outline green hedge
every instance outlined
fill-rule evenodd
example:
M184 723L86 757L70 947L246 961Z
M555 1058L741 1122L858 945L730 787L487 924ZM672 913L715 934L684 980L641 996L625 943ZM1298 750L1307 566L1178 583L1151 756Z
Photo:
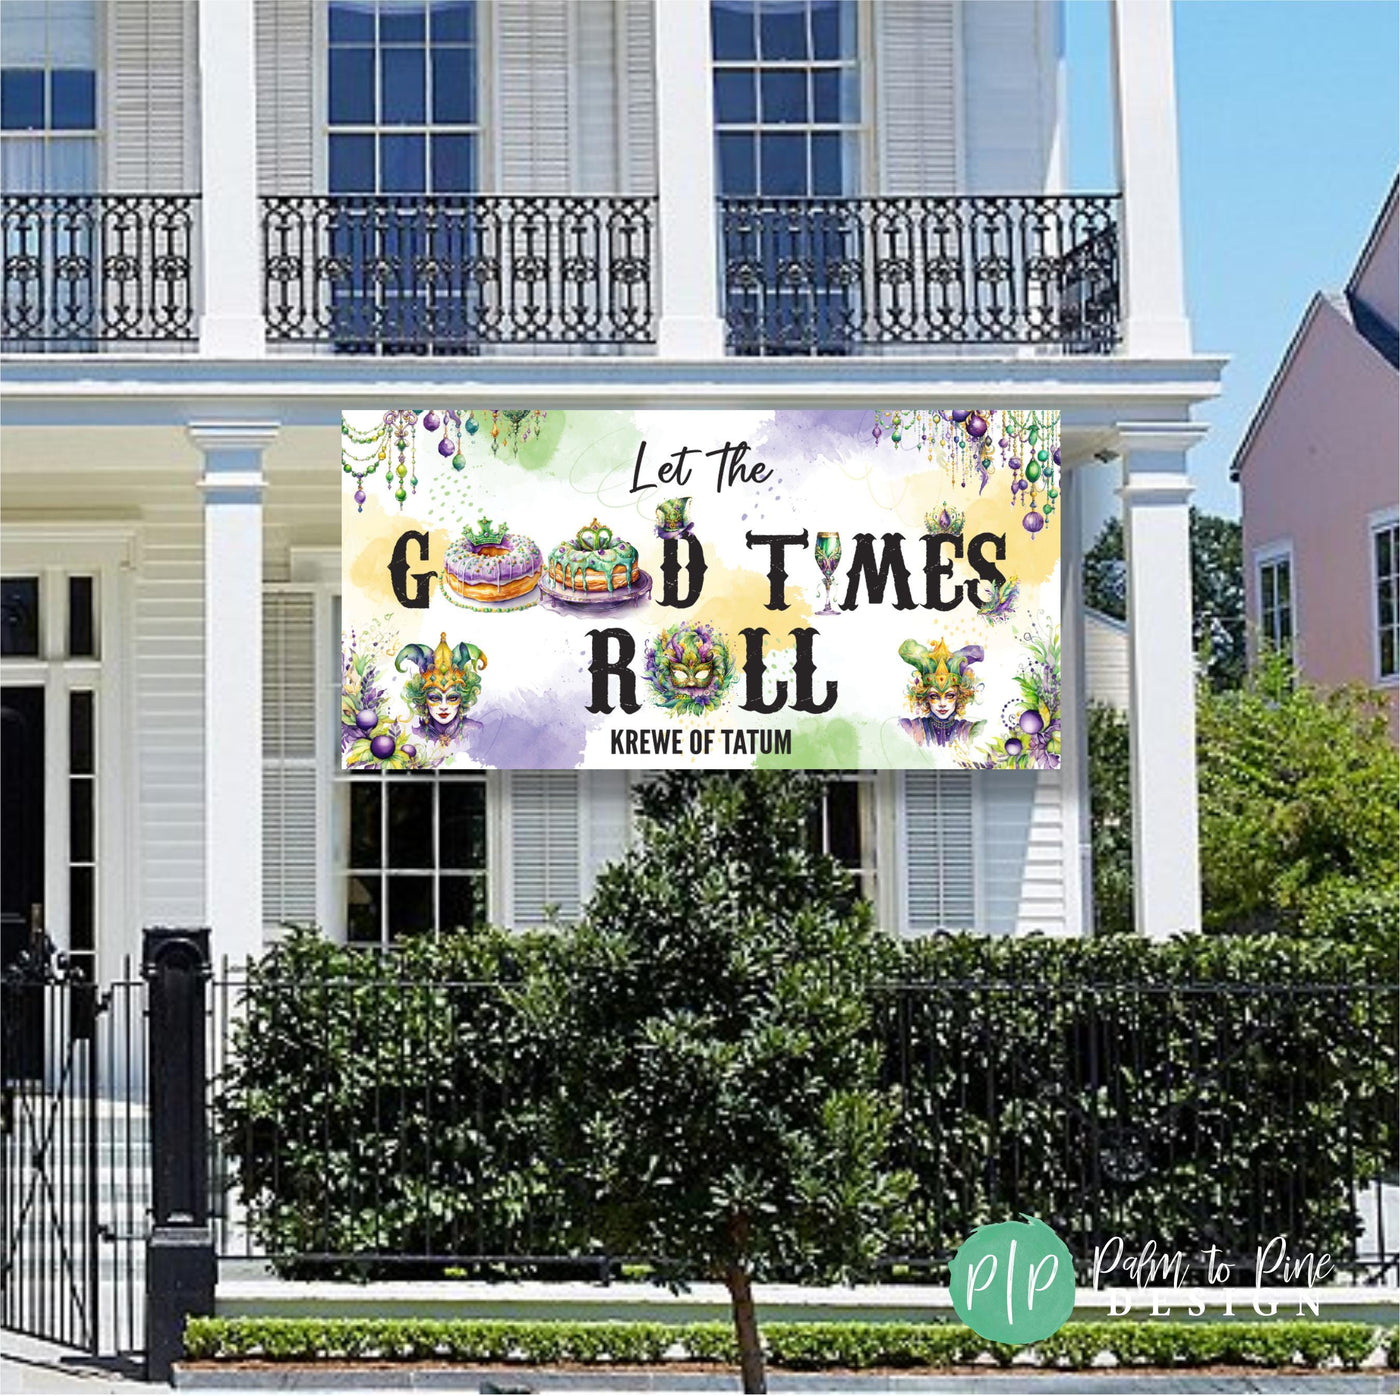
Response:
M1161 944L1126 936L1074 940L943 935L888 946L885 978L912 987L884 994L875 1011L890 1080L902 1089L895 1160L917 1178L910 1225L895 1253L918 1264L949 1255L974 1226L1021 1211L1043 1217L1085 1261L1096 1229L1194 1255L1211 1245L1252 1258L1254 1247L1286 1232L1291 1248L1346 1257L1360 1228L1350 1190L1391 1166L1396 1150L1396 937L1375 934L1381 907L1341 907L1336 939L1187 936ZM245 999L218 1105L225 1155L244 1199L254 1239L282 1273L441 1274L445 1261L482 1274L473 1257L564 1257L593 1249L573 1217L560 1178L568 1163L548 1151L557 1054L547 1004L521 1002L526 982L546 995L553 957L569 954L569 931L525 936L484 930L413 940L391 956L345 949L308 932L293 935L264 958ZM300 1260L308 1255L362 1258L352 1263ZM558 1278L570 1271L541 1265L535 1273Z
M733 1328L728 1323L570 1322L543 1321L388 1319L194 1318L186 1324L185 1343L189 1359L218 1361L331 1362L358 1361L621 1365L654 1365L673 1360L731 1365L736 1361ZM1308 1320L1261 1323L1226 1321L1197 1323L1135 1321L1071 1322L1032 1348L1039 1365L1068 1369L1086 1368L1106 1354L1125 1366L1194 1367L1213 1365L1264 1367L1337 1365L1355 1369L1381 1348L1395 1367L1396 1332L1363 1323ZM969 1365L989 1358L1003 1367L1022 1349L986 1341L959 1323L797 1323L764 1324L761 1335L770 1365L792 1369L936 1368Z

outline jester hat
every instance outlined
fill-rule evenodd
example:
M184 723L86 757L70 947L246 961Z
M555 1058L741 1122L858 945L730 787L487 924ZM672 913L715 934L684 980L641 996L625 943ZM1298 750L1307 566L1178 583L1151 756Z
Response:
M402 672L405 658L419 671L423 689L435 689L442 692L469 689L477 683L476 676L487 664L486 656L476 646L463 642L451 648L443 631L439 643L434 650L422 644L408 644L401 649L395 660L395 671Z
M976 678L971 666L984 658L984 649L977 645L965 646L952 653L941 638L932 649L912 639L902 643L899 650L900 657L917 670L920 686L934 693L943 694L959 692L969 695L975 690Z

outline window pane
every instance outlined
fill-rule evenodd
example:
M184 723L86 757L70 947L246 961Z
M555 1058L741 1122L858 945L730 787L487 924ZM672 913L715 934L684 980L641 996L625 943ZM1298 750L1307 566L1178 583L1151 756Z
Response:
M94 809L93 804L94 782L90 777L69 780L70 826L69 857L71 862L85 863L94 862Z
M715 0L711 7L712 47L714 60L751 60L756 56L753 0Z
M1378 591L1378 606L1380 625L1389 626L1396 624L1396 587L1393 579L1387 579L1381 582Z
M857 18L856 5L850 0L812 0L811 13L813 56L818 59L855 58L857 53L856 22Z
M836 781L828 788L827 803L828 851L848 867L856 867L861 863L860 788L855 781Z
M473 42L475 38L474 5L467 0L440 0L430 6L431 37L434 43L445 42Z
M349 796L349 828L348 856L350 868L375 869L380 866L380 835L381 783L378 779L367 778L350 781Z
M426 37L425 6L421 3L399 3L381 5L379 13L379 34L381 43L422 43Z
M439 783L440 815L439 859L441 868L485 869L486 865L486 790L482 782L445 777Z
M50 5L50 23L48 29L48 50L50 67L56 69L82 69L95 70L97 66L97 0L63 0L61 7ZM9 6L6 3L7 23Z
M718 147L720 194L725 195L748 195L756 192L755 136L747 133L723 133L718 136Z
M329 9L329 39L332 44L352 42L374 42L374 0L332 0Z
M1291 595L1291 565L1285 561L1277 565L1277 592L1280 605L1287 605Z
M51 130L94 130L96 126L95 97L95 72L76 70L56 70L51 73Z
M1382 529L1375 534L1377 575L1383 578L1395 572L1395 545L1398 534L1396 529Z
M348 941L379 944L381 937L382 878L377 875L367 876L352 876L347 879L346 923Z
M1384 631L1380 637L1380 676L1386 678L1395 676L1397 672L1397 632L1392 628Z
M812 137L812 193L819 195L839 195L845 192L844 162L842 157L843 137L836 133L815 133Z
M425 97L425 51L420 48L389 48L381 50L381 123L387 125L421 124L426 120Z
M89 690L75 690L70 693L69 704L69 769L71 775L91 775L94 771L94 694Z
M365 47L330 49L328 78L329 96L329 120L331 124L373 123L375 119L374 94L374 49Z
M37 656L39 652L39 586L37 577L8 577L0 581L0 654L18 656Z
M735 123L754 123L757 119L757 109L754 74L750 69L715 69L714 76L715 121L720 124Z
M90 867L72 867L70 871L70 910L69 944L71 950L77 952L92 951L95 947L94 884L94 870Z
M441 909L441 930L477 927L485 921L484 878L446 875L440 879L439 890Z
M7 69L0 73L0 128L7 130L39 130L44 128L44 74L43 70Z
M46 59L46 0L6 0L4 7L4 23L0 27L0 66L7 68L42 66Z
M374 137L370 135L332 135L329 139L329 193L360 193L375 192L374 150Z
M806 122L808 118L807 103L807 71L765 70L761 72L762 121L769 124Z
M388 867L402 869L430 869L434 864L432 819L433 813L433 784L428 781L410 779L388 782Z
M812 73L813 120L818 123L838 123L853 124L859 122L859 75L855 69L819 69Z
M807 191L806 149L807 137L799 134L763 134L760 140L760 193L776 196L804 195Z
M444 48L433 52L433 120L439 123L472 124L476 118L475 64L476 51L469 48Z
M435 929L433 910L433 877L426 875L388 876L388 934L391 942L408 935L419 934Z
M1273 567L1266 566L1261 569L1260 576L1261 603L1261 614L1266 616L1274 610L1276 603Z
M469 193L475 190L475 137L464 133L432 136L433 191L437 193Z
M425 192L425 138L421 135L397 135L380 137L380 187L383 192L416 193Z
M804 59L808 57L805 0L761 0L759 19L761 57L765 59Z
M93 590L93 577L75 576L69 578L68 649L69 657L92 657L95 653Z

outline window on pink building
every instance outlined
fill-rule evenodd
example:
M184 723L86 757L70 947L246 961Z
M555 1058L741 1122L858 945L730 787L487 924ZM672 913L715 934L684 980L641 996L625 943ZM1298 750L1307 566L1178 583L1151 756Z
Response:
M1261 644L1289 655L1293 652L1294 610L1290 555L1284 554L1259 561L1259 628Z
M1400 673L1400 522L1392 519L1375 526L1372 533L1376 604L1377 638L1377 673L1380 680L1395 679Z

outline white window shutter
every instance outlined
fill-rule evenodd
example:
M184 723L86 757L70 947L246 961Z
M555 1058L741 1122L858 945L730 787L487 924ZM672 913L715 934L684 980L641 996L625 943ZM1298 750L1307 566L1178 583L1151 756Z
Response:
M911 932L970 930L976 928L976 856L972 773L964 771L909 772L904 775L904 856L906 925Z
M655 67L654 0L619 0L622 11L623 41L622 96L617 108L622 125L620 140L622 185L619 192L634 194L656 193L655 140Z
M879 192L891 196L955 192L958 179L958 65L956 61L957 26L954 0L884 0L873 8L877 84L876 136Z
M574 193L613 193L619 191L619 110L617 8L611 0L583 0L573 10L574 79L571 94L570 128L573 142L573 177L568 187Z
M266 592L263 607L263 896L264 924L311 923L317 920L318 833L316 743L317 676L316 671L315 607L312 592Z
M496 57L494 79L499 130L499 190L508 193L566 193L570 187L570 6L567 0L496 0Z
M314 192L314 142L317 123L314 105L315 39L313 0L255 0L255 34L257 85L258 192L262 194L300 194Z
M604 866L622 856L628 845L630 818L630 785L628 771L597 770L583 773L582 780L586 818L583 840L584 866L584 899L591 895L594 879Z
M192 0L120 0L103 8L108 18L108 109L110 114L109 181L114 192L181 193L197 188L195 134L197 90L197 51L195 6Z
M579 773L518 771L507 774L509 793L503 837L509 841L509 924L517 930L542 925L548 908L555 908L560 919L576 918L581 904L581 840L585 824Z

